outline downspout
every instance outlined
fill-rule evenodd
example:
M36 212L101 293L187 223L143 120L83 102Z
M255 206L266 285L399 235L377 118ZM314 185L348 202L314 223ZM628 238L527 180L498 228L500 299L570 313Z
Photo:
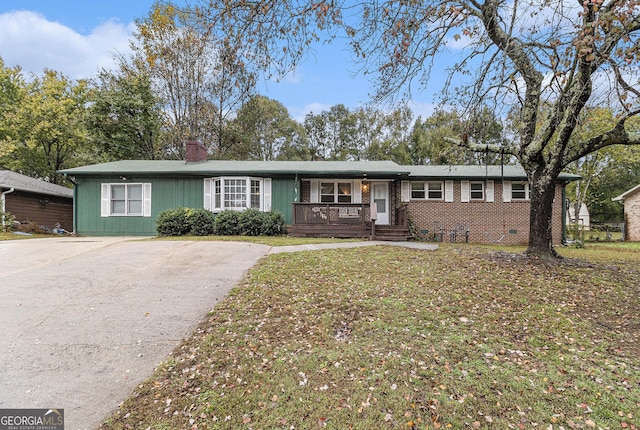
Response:
M73 222L72 220L73 228L73 233L76 234L77 230L77 224L76 226L77 220L77 203L76 205L77 199L77 183L70 177L65 173L64 175L65 179L69 180L74 186L73 189L73 205L72 203L73 211Z
M16 190L12 187L6 191L2 192L0 195L0 211L2 214L2 230L4 230L5 226L5 207L6 209L5 195L13 192Z

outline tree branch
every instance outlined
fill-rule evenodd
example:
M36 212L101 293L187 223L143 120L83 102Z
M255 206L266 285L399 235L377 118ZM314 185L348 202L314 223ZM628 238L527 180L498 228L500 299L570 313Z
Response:
M445 137L444 140L448 142L475 152L488 152L496 154L504 154L516 156L518 155L517 148L511 145L507 146L492 144L484 144L473 142L471 140L468 136L464 135L460 138Z
M562 163L563 168L572 162L576 161L590 153L597 151L606 147L619 144L622 145L640 145L640 132L629 133L625 128L625 124L628 119L636 115L640 114L639 108L620 119L612 129L597 136L592 137L582 144L575 148L573 152L567 154Z

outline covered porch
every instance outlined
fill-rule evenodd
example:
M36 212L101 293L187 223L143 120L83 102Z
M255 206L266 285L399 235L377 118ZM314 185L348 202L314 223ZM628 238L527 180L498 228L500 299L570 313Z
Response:
M378 224L377 204L363 203L303 203L293 203L293 223L289 229L289 234L298 237L325 237L348 238L366 238L374 240L404 241L413 239L408 227L407 206L403 205L396 208L388 219L393 221L382 224ZM375 220L372 221L371 215L373 211Z

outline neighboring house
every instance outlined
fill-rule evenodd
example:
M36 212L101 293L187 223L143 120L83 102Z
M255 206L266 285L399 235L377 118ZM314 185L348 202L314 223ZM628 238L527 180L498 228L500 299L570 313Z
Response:
M18 173L6 170L0 170L0 211L9 213L19 222L23 223L28 221L51 230L59 226L69 231L73 231L73 190L65 187L29 177ZM2 219L3 225L6 223L6 219Z
M640 241L640 184L619 195L611 200L618 201L624 205L624 219L625 223L624 236L624 241Z
M154 160L113 162L68 169L60 171L76 183L76 232L81 235L155 235L155 219L162 210L178 207L203 207L215 212L226 209L241 210L255 208L263 211L276 210L284 215L290 234L300 236L365 237L372 233L371 212L373 207L376 237L405 240L410 236L407 224L412 224L417 232L426 237L448 241L495 242L525 244L528 239L529 211L529 187L523 168L512 166L402 166L390 161L234 161L206 160L206 150L195 141L187 145L187 161ZM564 187L567 182L578 179L575 175L562 174L557 185L553 219L553 243L562 243L564 230Z

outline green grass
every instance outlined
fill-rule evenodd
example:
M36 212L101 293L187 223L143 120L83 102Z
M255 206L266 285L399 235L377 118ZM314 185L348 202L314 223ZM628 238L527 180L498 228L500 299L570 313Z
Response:
M521 249L443 244L436 252L387 247L317 251L273 255L262 259L247 276L151 378L139 386L101 428L108 429L143 428L271 429L486 428L600 428L605 429L640 428L640 253L618 248L562 249L568 258L560 265L541 265L516 258Z
M327 238L307 238L283 236L215 236L174 236L162 237L142 238L136 239L140 241L154 240L165 241L238 241L262 244L270 246L284 246L329 243L338 243L360 241L364 239L349 239ZM0 241L5 240L16 240L34 238L61 237L54 235L35 234L31 236L0 232Z
M615 250L635 250L640 251L640 242L586 242L586 248L604 249Z
M253 243L263 244L271 246L283 246L328 243L337 243L346 242L361 241L364 239L348 239L326 238L309 238L282 236L218 236L213 235L209 236L175 236L155 237L148 240L183 241L181 240L196 241L239 241Z
M38 238L59 237L60 236L55 236L44 234L38 234L28 235L16 234L9 232L0 232L0 241L11 240L16 240L36 238Z

